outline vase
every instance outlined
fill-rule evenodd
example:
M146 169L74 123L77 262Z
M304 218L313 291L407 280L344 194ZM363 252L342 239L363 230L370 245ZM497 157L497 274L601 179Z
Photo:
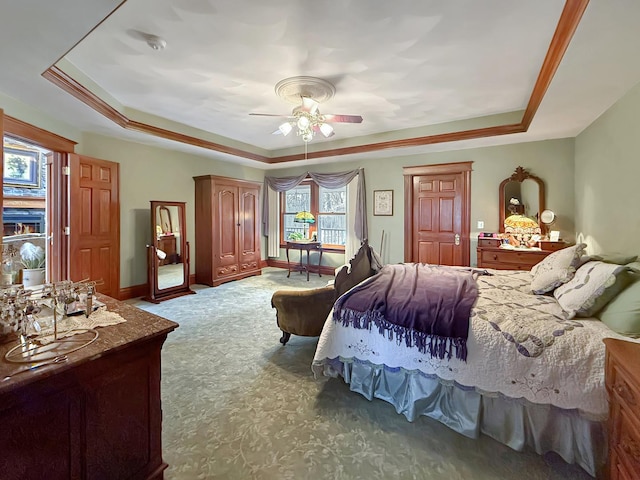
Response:
M40 285L45 283L45 272L46 272L44 268L30 269L22 269L22 282L25 287L34 286Z

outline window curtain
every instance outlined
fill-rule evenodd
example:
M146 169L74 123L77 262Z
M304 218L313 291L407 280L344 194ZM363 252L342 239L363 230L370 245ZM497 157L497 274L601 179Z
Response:
M269 224L273 231L267 236L267 253L268 257L278 257L280 252L279 232L280 228L280 211L279 207L280 203L280 194L272 189L267 189L263 191L268 195L269 216Z
M353 179L347 186L347 202L346 219L347 234L345 248L345 263L350 259L354 257L360 245L360 242L357 237L355 230L355 218L357 201L358 183L358 179Z
M332 189L348 185L356 176L358 177L353 229L358 240L363 243L368 237L368 229L366 211L366 194L364 174L364 168L349 171L329 174L306 172L298 176L286 177L275 177L265 176L264 185L262 220L263 224L263 234L269 238L268 256L279 256L279 247L272 252L271 243L278 244L279 226L278 222L273 221L274 217L270 212L273 203L271 191L282 192L293 188L303 182L307 176L322 187ZM279 219L279 208L277 214ZM275 242L271 241L275 238Z

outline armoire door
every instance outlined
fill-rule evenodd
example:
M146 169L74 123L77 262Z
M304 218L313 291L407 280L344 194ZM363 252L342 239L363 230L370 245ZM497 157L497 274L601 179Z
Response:
M68 279L78 281L87 279L98 281L97 291L114 298L119 297L120 234L119 167L118 163L73 154L69 154L69 199L68 266L69 270Z
M215 227L214 234L215 241L214 246L214 253L217 257L216 264L216 276L238 273L239 256L238 249L239 221L238 216L238 186L228 185L220 183L215 183L216 218L213 223Z
M239 243L240 265L241 270L245 270L249 268L257 269L260 258L259 243L259 232L257 227L259 192L257 188L240 187L239 192L239 206L238 210L239 226Z
M405 261L443 265L469 265L469 193L470 163L462 163L405 168L405 237Z

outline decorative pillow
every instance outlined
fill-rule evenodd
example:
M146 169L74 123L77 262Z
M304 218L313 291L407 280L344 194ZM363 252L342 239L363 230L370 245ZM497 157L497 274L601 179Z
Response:
M618 253L599 253L601 254L590 255L586 255L581 258L581 265L586 263L589 261L600 261L614 264L623 265L628 264L637 260L638 256L636 255L626 255Z
M572 280L554 290L554 296L569 318L577 317L589 317L593 316L626 287L632 282L633 278L628 267L624 266L597 261L592 261L580 267L575 274Z
M636 273L640 273L640 262L635 261L635 262L628 263L627 266L628 267L632 270L636 272Z
M535 294L543 294L551 291L572 279L580 262L580 259L587 244L582 243L559 250L549 255L531 269L532 277L531 288Z
M630 285L616 296L598 315L601 321L614 331L618 333L636 338L640 336L640 281L636 281Z

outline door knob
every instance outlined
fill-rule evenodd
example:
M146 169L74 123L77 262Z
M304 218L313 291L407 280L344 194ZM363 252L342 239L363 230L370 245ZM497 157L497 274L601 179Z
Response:
M459 234L455 234L454 241L454 242L456 246L460 245L460 236Z

